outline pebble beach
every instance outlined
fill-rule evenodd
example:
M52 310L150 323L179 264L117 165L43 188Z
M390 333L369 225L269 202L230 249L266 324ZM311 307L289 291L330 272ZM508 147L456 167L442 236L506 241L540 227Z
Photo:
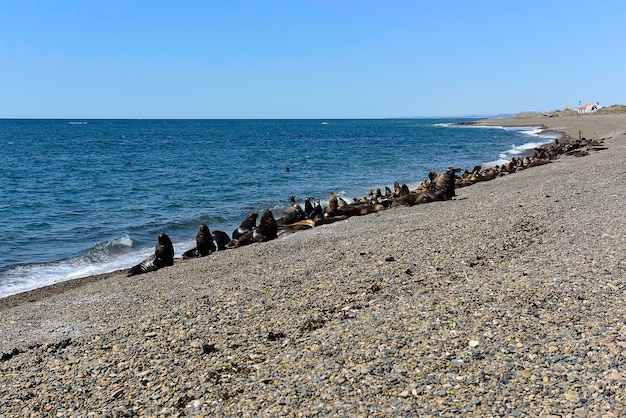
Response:
M235 417L329 416L348 417L427 416L568 417L617 417L626 415L626 169L626 113L552 117L533 115L480 122L508 126L539 126L562 134L561 142L581 136L603 140L603 148L583 157L563 156L554 162L458 189L453 200L391 209L287 235L269 242L216 253L132 278L122 271L75 280L0 299L0 417L230 416Z

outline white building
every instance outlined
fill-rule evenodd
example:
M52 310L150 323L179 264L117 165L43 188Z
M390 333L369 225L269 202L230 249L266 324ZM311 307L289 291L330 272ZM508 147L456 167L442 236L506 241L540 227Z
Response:
M599 101L595 104L584 104L580 105L576 108L576 112L579 113L591 113L596 111L602 108L603 107L599 105Z

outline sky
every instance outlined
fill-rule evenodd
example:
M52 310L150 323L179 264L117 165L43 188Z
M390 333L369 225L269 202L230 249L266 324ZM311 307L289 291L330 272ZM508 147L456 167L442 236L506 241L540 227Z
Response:
M581 103L626 104L626 0L531 0L519 1L421 0L149 0L0 0L0 118L172 118L176 119L371 118L489 115L574 108Z

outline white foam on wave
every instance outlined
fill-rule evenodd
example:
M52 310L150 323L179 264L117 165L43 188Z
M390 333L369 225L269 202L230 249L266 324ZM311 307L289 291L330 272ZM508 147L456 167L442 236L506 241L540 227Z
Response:
M545 132L541 127L498 127L509 131L513 131L529 137L530 141L517 145L513 144L509 149L499 154L498 159L483 163L487 167L494 167L496 164L500 166L508 163L513 158L518 158L529 154L531 150L541 146L552 142L559 137L559 134Z
M129 235L125 234L118 238L97 244L84 254L61 261L46 263L17 266L0 273L0 298L69 280L120 270L125 270L137 264L154 253L154 246L133 249L133 240ZM195 246L194 240L174 243L176 254L180 255L184 251Z
M118 270L130 267L127 260L121 258L107 261L94 263L82 257L78 257L73 259L51 263L38 264L15 267L0 274L0 297L4 297L65 281Z

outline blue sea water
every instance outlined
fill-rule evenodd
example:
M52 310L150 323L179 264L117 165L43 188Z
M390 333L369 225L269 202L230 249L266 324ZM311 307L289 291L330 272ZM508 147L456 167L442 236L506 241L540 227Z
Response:
M415 187L425 179L430 170L442 171L451 166L470 169L476 165L492 165L506 161L522 151L554 139L533 128L494 128L454 125L459 119L301 120L8 120L0 120L0 297L66 280L130 267L152 253L158 231L166 232L172 239L177 257L194 245L198 224L204 222L213 230L220 229L230 233L249 213L272 209L278 219L290 196L320 198L324 203L331 191L348 200L366 195L370 189L389 187L396 181Z

